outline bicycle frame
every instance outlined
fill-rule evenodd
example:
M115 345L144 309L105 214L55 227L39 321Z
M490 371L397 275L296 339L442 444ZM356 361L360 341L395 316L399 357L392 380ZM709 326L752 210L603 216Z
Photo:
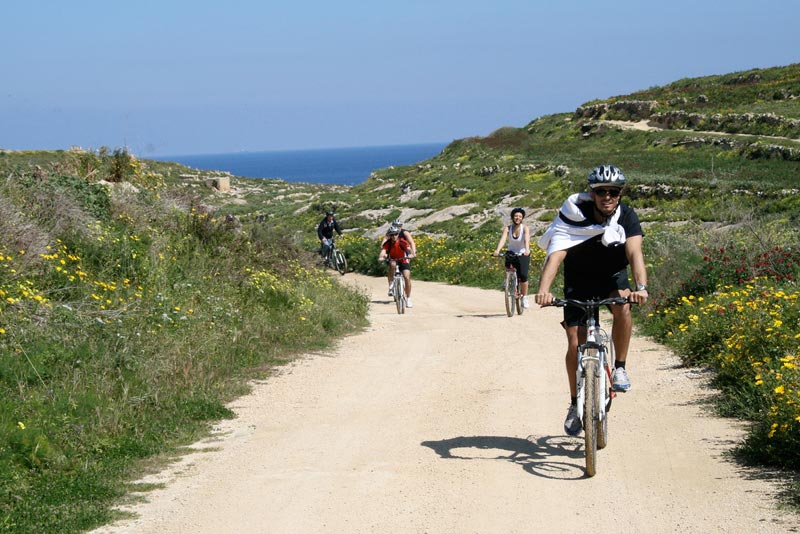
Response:
M615 392L610 390L608 386L610 382L610 368L607 359L607 349L609 340L607 334L601 329L595 316L599 308L594 309L587 319L586 330L586 341L578 347L577 359L578 363L577 373L578 395L578 416L583 421L585 400L585 385L587 361L592 360L598 363L593 367L599 382L600 405L605 406L606 410L600 410L599 415L601 424L606 417L611 401L615 396Z
M607 445L608 436L607 415L612 400L616 394L611 388L611 370L608 356L613 347L607 334L599 325L599 307L612 304L619 305L630 303L627 298L619 297L610 298L585 301L571 299L554 299L553 305L561 307L571 305L583 309L586 314L586 340L577 348L577 407L578 417L582 421L584 432L587 476L593 476L596 472L596 452Z
M515 309L518 315L523 314L522 299L518 274L515 266L512 263L505 267L504 298L506 310L509 317L513 316ZM519 255L508 250L500 257L505 259L511 257L515 257ZM509 284L510 280L514 284Z
M347 261L342 251L337 247L333 238L332 237L327 245L327 254L322 254L324 266L332 268L338 271L343 276L347 270Z
M405 310L406 297L405 292L405 279L401 270L399 260L387 259L386 261L390 266L393 262L395 266L395 270L393 278L393 297L397 307L398 314L403 314Z

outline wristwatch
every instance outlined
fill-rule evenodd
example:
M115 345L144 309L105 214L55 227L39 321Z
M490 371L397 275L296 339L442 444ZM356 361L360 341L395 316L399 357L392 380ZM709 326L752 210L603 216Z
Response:
M644 284L637 284L635 287L635 291L647 291L647 286Z

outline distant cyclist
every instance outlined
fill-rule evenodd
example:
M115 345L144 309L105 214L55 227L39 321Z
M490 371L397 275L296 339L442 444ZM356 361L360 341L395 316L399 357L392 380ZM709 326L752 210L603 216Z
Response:
M403 223L400 219L396 219L392 222L391 226L398 228L400 233L399 234L400 237L405 239L410 244L411 248L411 254L416 256L416 245L410 231L403 229ZM384 237L381 246L388 240L388 232Z
M522 307L529 308L528 295L529 284L528 280L530 261L530 231L527 225L523 224L523 220L526 214L523 208L518 207L511 210L511 223L504 228L493 256L499 256L501 250L508 240L507 250L515 254L510 257L506 256L505 263L506 267L513 265L516 270L520 284L520 292L522 296Z
M318 225L317 232L318 237L321 243L320 252L324 259L328 259L334 231L340 236L343 234L337 220L335 218L333 210L327 210L325 216Z
M391 226L386 235L387 239L382 245L378 260L382 262L389 258L388 278L389 286L388 296L393 296L393 281L395 270L395 265L398 265L405 280L406 307L412 308L411 293L410 259L413 255L409 242L400 236L400 229L395 226Z
M563 204L556 218L538 242L547 254L535 300L540 305L550 305L555 297L549 292L560 266L564 264L564 297L582 300L620 296L640 304L647 301L647 274L642 249L643 232L637 215L632 208L620 202L626 182L624 175L615 166L605 165L595 168L588 176L589 193L572 194ZM571 402L565 422L565 431L572 436L581 432L581 421L577 418L576 396L577 347L586 337L584 312L579 308L567 305L564 309L564 323L568 344L565 358L571 398ZM618 306L610 306L613 317L612 338L615 349L615 361L611 387L618 391L627 391L631 385L625 367L632 331L630 305ZM631 268L635 287L632 292L628 277L628 264Z

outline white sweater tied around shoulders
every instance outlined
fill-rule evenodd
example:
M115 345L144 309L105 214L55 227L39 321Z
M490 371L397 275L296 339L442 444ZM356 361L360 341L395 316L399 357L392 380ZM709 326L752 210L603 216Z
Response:
M561 206L559 214L538 241L538 246L547 252L548 257L553 252L567 249L579 244L595 236L602 234L602 245L607 246L615 246L624 244L626 240L625 230L618 222L621 210L619 206L610 218L602 224L590 223L578 207L578 203L592 200L589 193L577 193L568 197Z

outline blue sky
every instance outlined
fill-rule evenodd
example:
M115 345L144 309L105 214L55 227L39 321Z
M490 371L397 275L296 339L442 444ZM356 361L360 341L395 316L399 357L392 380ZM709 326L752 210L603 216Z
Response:
M46 149L124 147L141 157L250 151L446 142L469 136L486 135L501 126L521 126L539 116L573 110L588 100L619 95L685 78L800 62L797 28L800 12L799 0L674 0L667 2L564 0L404 0L390 3L373 0L214 1L142 0L135 2L31 0L3 3L0 30L0 149Z

